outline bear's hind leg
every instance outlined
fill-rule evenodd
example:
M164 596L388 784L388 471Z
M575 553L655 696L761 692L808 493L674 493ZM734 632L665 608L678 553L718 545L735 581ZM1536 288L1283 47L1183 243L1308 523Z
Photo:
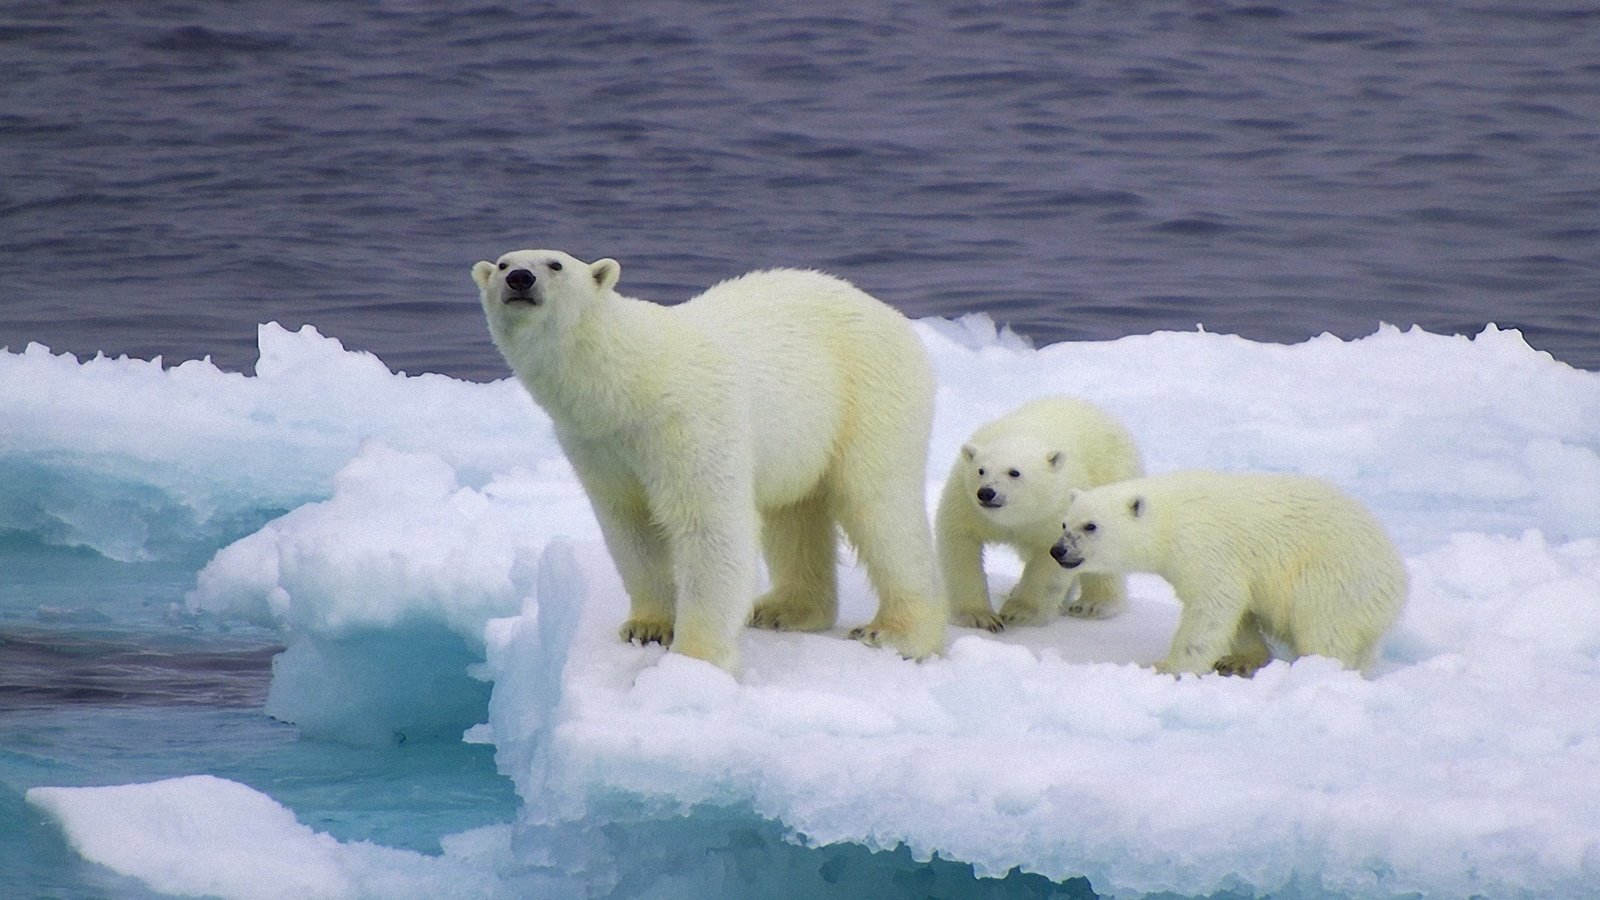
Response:
M879 601L878 612L868 624L852 630L849 636L872 646L890 645L909 659L923 659L942 651L948 612L936 586L931 534L922 497L919 471L914 492L910 483L899 493L884 489L844 494L837 508L842 527L862 560Z
M790 506L762 514L762 544L773 588L756 601L749 623L755 627L783 631L823 631L835 625L838 607L837 576L837 536L826 492L820 488L810 496Z

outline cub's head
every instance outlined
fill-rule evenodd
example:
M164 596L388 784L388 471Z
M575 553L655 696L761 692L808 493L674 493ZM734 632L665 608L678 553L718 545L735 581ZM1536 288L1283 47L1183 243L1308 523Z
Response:
M1073 491L1064 518L1062 535L1050 550L1051 554L1061 567L1078 572L1112 574L1149 569L1148 558L1155 543L1150 499L1137 484L1119 483L1091 489Z
M1043 518L1054 519L1060 515L1066 492L1062 480L1065 454L1034 441L1012 439L982 443L970 443L962 447L958 463L966 495L983 516L1003 527L1019 527Z
M563 319L614 288L620 278L620 265L609 257L589 265L564 252L549 250L519 250L503 254L496 262L479 261L471 268L472 278L479 287L484 310L492 329L505 329L538 321Z

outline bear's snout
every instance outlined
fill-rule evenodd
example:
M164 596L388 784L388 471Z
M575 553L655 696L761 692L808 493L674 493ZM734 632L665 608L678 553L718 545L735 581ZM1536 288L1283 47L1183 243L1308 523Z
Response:
M977 501L983 506L987 508L994 508L1003 504L997 501L997 496L996 492L993 488L985 486L979 489L976 493Z
M1083 557L1073 551L1063 542L1059 542L1051 546L1050 554L1062 568L1069 569L1075 568L1083 563Z
M535 277L531 271L519 268L508 272L506 276L506 285L513 290L521 292L529 290L535 282Z

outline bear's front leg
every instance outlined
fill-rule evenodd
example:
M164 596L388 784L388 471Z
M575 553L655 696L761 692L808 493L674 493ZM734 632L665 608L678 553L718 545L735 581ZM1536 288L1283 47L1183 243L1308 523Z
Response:
M1122 612L1126 605L1126 577L1122 575L1100 574L1084 574L1078 577L1079 595L1065 610L1066 614L1079 618L1096 619L1110 618Z
M1047 624L1059 616L1062 604L1070 588L1071 576L1046 552L1034 553L1026 562L1021 579L1009 594L999 612L999 618L1008 626L1037 626Z
M755 578L753 520L748 528L678 528L674 530L673 551L680 588L680 598L676 611L676 628L671 650L675 652L707 661L729 672L736 671L738 664L738 635L750 616Z
M1180 590L1178 595L1182 606L1180 621L1167 657L1156 669L1167 674L1202 674L1214 671L1219 661L1228 654L1246 611L1246 590L1243 585L1231 588L1211 586L1208 590L1191 595Z
M625 642L671 644L674 636L674 615L676 591L669 550L664 536L652 522L642 499L636 498L631 502L624 496L590 491L591 503L608 549L630 599L630 616L619 629L619 637Z
M642 479L648 488L653 518L665 532L677 586L673 651L707 661L732 673L738 666L738 637L751 614L755 584L758 523L748 461L711 442L701 445L664 441L652 463L657 467L652 476Z
M1257 617L1251 613L1247 613L1242 618L1228 654L1224 655L1214 667L1220 674L1244 677L1250 677L1272 660L1272 651L1262 635Z

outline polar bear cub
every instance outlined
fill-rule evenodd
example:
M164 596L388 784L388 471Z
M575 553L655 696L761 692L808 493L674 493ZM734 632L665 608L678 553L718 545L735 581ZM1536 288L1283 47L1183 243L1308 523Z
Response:
M949 607L954 623L998 632L1008 625L1040 625L1058 616L1076 581L1079 595L1065 611L1079 617L1102 618L1120 613L1125 599L1124 576L1105 574L1077 575L1062 569L1049 554L1061 531L1061 520L1072 490L1097 486L1143 474L1141 456L1131 436L1112 416L1090 403L1073 397L1057 396L1035 400L977 429L959 452L946 481L936 515L935 537ZM1025 562L1022 577L996 613L991 607L982 561L986 544L1009 544Z
M748 622L765 628L816 631L832 627L837 615L837 522L856 547L880 602L875 619L851 635L874 645L885 642L910 658L923 658L942 649L945 617L937 592L924 489L934 394L933 374L922 345L904 316L841 279L815 272L773 269L725 281L680 305L668 307L623 296L616 291L621 266L611 258L588 263L556 250L520 250L472 266L492 338L532 397L552 418L557 438L584 486L632 603L622 639L670 644L672 650L735 669L738 631ZM754 605L757 542L764 550L773 588Z
M1351 668L1364 669L1374 661L1381 639L1401 615L1408 587L1405 565L1378 521L1361 504L1321 480L1292 474L1228 473L1196 470L1164 474L1084 491L1071 501L1053 556L1069 571L1108 573L1153 572L1170 582L1183 607L1168 657L1156 668L1169 673L1220 672L1249 675L1272 659L1264 634L1285 644L1296 654L1328 656Z

